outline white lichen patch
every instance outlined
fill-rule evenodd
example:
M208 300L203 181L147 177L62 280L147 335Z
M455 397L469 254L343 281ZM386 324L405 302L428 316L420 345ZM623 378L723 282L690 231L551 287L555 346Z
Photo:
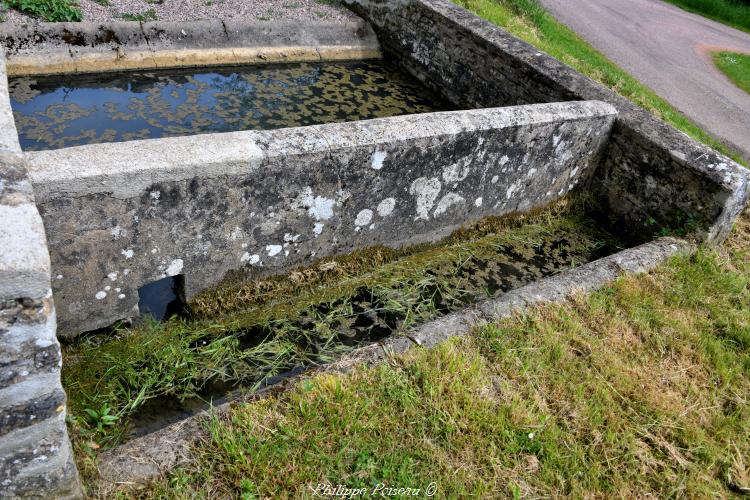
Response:
M390 215L393 211L395 207L396 201L394 198L389 197L381 201L376 208L378 215L382 217L386 217Z
M466 201L463 197L455 193L448 193L442 197L437 206L434 212L434 216L437 217L443 214L451 207L455 205L463 204Z
M313 196L312 188L308 186L301 192L299 201L303 207L307 209L308 215L318 221L325 220L329 220L333 215L333 209L336 203L336 200L320 196Z
M131 249L123 249L121 252L122 255L127 259L131 259L133 256L134 255L134 251Z
M256 265L256 264L260 263L260 256L256 254L251 255L249 252L244 252L240 260L243 263L247 262L248 263L252 265Z
M95 298L98 300L103 300L105 297L106 299L107 294L105 291L99 291L95 294Z
M235 241L243 237L243 233L242 229L238 226L237 226L231 231L229 236L232 241Z
M506 193L506 199L510 199L513 195L514 191L517 189L517 185L515 183L513 184L507 188Z
M355 226L364 226L369 225L371 221L373 216L373 211L369 209L362 209L357 215L355 221Z
M481 207L483 203L483 198L481 197L479 197L475 199L474 205L477 207Z
M273 257L279 254L283 249L284 248L280 245L267 245L266 247L266 251L269 257Z
M165 270L165 274L168 276L174 276L178 274L182 271L183 267L183 259L174 259Z
M468 176L471 170L470 166L473 159L473 155L469 155L450 165L443 168L442 174L443 178L446 183L454 183L462 181Z
M496 184L498 182L499 178L499 176L498 175L494 175L491 180L492 185L493 184Z
M322 232L324 228L324 225L325 224L317 222L319 223L315 223L313 228L313 232L315 235L315 237L318 237Z
M111 280L112 281L116 281L118 277L118 272L111 272L107 274L107 278Z
M126 298L126 295L121 293L121 294L118 295L118 299L122 300L122 299Z
M127 234L127 230L126 230L118 225L111 229L111 234L115 240L119 239Z
M382 169L384 161L387 155L386 152L382 151L376 150L372 156L372 160L371 167L376 170Z
M429 220L429 212L433 206L440 192L442 186L440 180L436 178L431 178L421 177L412 182L409 191L410 194L416 197L416 208L417 216L414 220Z

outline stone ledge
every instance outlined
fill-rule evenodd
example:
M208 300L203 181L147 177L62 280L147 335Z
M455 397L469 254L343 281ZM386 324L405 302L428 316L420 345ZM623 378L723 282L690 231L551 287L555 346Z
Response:
M262 22L209 20L189 22L166 22L60 23L42 23L32 28L7 26L0 27L0 44L6 48L8 59L8 72L12 75L36 75L70 73L95 73L111 71L259 64L275 62L307 62L311 61L366 59L382 57L374 31L363 21L339 23L321 21L302 24L293 22Z

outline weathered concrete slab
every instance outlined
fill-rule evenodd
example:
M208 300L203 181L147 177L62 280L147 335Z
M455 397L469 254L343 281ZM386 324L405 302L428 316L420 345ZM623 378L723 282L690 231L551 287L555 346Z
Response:
M80 489L65 424L65 396L60 381L61 354L56 335L55 311L50 288L50 263L42 220L37 210L10 110L3 54L0 49L0 497L9 498L49 495L58 498L80 497Z
M435 240L469 222L485 216L527 211L559 199L592 174L606 145L615 110L610 106L594 101L414 115L262 132L243 132L85 146L27 153L33 184L51 248L54 292L59 311L61 335L72 336L136 314L137 288L163 277L184 273L188 297L218 282L230 270L247 267L259 275L283 272L323 256L342 254L374 245L399 246Z
M710 242L720 242L726 237L734 220L744 207L750 192L749 172L728 158L693 140L622 97L503 30L446 0L406 0L395 2L375 0L345 0L347 4L373 26L385 51L392 53L404 68L457 105L465 107L483 107L574 100L601 100L614 105L619 112L606 158L592 186L615 224L640 239L647 240L664 228L679 228L694 232Z
M563 302L574 292L588 292L598 289L625 273L643 273L652 270L671 256L683 252L692 252L695 247L686 241L672 238L664 238L629 249L545 279L499 296L462 311L429 322L405 334L389 338L382 342L353 351L332 364L288 380L280 386L247 396L239 396L240 401L254 400L286 390L302 378L313 376L321 371L347 372L357 366L378 364L387 361L391 356L403 353L417 346L432 347L445 340L470 333L472 328L500 320L534 305L549 302ZM132 440L115 449L103 453L99 458L102 491L106 491L121 483L141 484L191 460L191 447L203 433L202 421L209 416L209 412L203 412L158 431ZM213 408L214 414L224 414L236 402L228 402Z
M43 23L33 26L0 26L0 44L7 50L8 72L12 75L30 75L72 73L95 73L112 71L252 64L275 62L291 62L377 58L381 56L378 41L369 25L363 21L345 22L320 21L306 23L221 20L186 22L167 22L57 23Z

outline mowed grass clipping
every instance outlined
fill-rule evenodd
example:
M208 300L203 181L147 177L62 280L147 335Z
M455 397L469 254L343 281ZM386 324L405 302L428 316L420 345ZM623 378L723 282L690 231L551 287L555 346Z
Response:
M750 2L743 2L743 0L664 0L670 3L689 11L720 22L744 31L750 32Z
M376 368L360 368L347 375L326 374L302 381L287 393L250 404L236 405L226 416L206 421L206 433L194 450L194 461L141 491L121 493L146 498L274 498L311 497L317 483L372 488L378 484L425 489L433 481L437 483L437 498L483 497L725 497L750 493L750 224L750 213L746 213L725 250L701 250L694 256L677 256L651 274L624 277L590 296L574 296L569 303L540 306L522 315L476 330L465 339L449 341L432 350L416 349Z
M733 83L746 92L750 93L750 54L746 54L729 52L724 51L713 54L713 60L716 65Z
M480 17L501 27L516 36L540 49L589 77L601 83L695 139L708 145L744 165L744 161L738 153L729 149L726 145L705 131L651 90L607 58L568 28L560 23L539 4L538 0L454 0L455 3L471 11Z

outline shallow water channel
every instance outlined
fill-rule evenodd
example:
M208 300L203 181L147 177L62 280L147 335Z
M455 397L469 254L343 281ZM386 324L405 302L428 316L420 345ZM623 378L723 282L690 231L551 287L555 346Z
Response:
M362 61L304 63L177 71L135 72L90 75L10 78L9 85L11 102L22 148L26 150L55 149L86 144L245 130L260 130L359 120L450 109L450 105L432 94L417 81L382 59Z
M291 375L337 359L343 354L448 313L612 253L621 248L621 243L599 228L589 217L564 215L550 220L544 218L511 230L471 229L442 243L411 251L383 249L384 255L373 259L367 252L351 261L325 261L282 278L237 279L193 298L188 304L191 314L187 320L174 319L151 328L136 328L132 334L116 335L113 340L69 346L68 363L63 365L63 380L73 399L73 408L98 407L105 402L114 409L126 408L135 393L146 394L141 405L126 412L127 435L133 437L147 433L226 400L229 393L272 385ZM181 381L151 382L151 377L160 377L173 358L192 366L190 375L178 374ZM84 393L87 399L76 400Z

